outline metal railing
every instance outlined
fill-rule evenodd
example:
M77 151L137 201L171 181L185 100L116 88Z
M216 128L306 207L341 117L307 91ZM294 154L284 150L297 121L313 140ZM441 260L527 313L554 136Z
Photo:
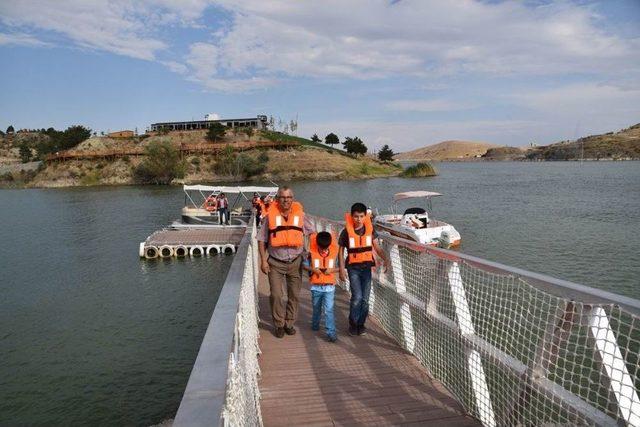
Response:
M243 426L262 426L258 384L259 367L257 287L259 274L258 252L255 238L256 230L255 222L253 219L239 246L217 302L193 368L184 394L174 421L174 426L205 426L220 425Z
M471 414L487 426L518 425L640 425L640 400L637 395L640 384L640 301L451 251L430 247L381 233L382 247L391 259L391 269L386 272L376 271L370 299L371 312L389 335L408 351L415 355L434 377L441 381ZM316 229L339 233L343 223L312 216Z

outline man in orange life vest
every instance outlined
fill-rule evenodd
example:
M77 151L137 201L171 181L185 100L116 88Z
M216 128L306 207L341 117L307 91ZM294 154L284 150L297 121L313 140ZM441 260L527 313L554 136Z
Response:
M389 260L377 243L377 234L373 227L370 217L367 213L367 207L361 203L354 203L351 208L351 212L345 213L345 227L342 231L339 238L339 248L340 278L344 283L348 275L351 293L349 321L349 335L362 335L366 334L365 322L368 315L369 307L368 303L371 287L372 269L375 265L374 250L384 261L385 272L389 265ZM345 248L347 253L345 270L345 259L342 255Z
M338 245L335 239L330 232L323 231L316 234L311 235L309 241L309 256L308 260L303 261L303 268L309 272L309 279L311 286L313 312L312 319L312 330L318 331L319 329L321 314L324 309L325 315L325 328L328 341L334 343L337 339L333 307L334 307L334 299L337 267L336 269L336 258L338 255Z
M261 270L268 275L270 290L270 302L276 337L281 338L286 334L293 336L296 332L294 325L298 310L298 297L302 282L301 265L304 240L304 235L312 234L315 230L304 214L302 205L294 200L293 190L284 186L279 188L276 202L272 203L262 223L261 228L257 236L261 261Z

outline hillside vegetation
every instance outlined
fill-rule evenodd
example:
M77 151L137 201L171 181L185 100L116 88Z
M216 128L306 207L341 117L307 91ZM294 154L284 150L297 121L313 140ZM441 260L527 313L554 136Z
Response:
M398 154L393 157L397 160L412 160L416 161L431 160L439 161L448 160L457 160L474 158L485 154L488 149L498 145L482 142L450 140L431 145L414 150Z
M136 147L145 150L146 156L121 156L90 160L69 160L62 162L50 162L26 185L34 187L58 187L92 185L124 185L140 183L188 183L271 180L277 182L299 179L353 179L399 175L403 171L400 166L378 161L369 157L349 155L342 151L299 137L272 132L260 132L249 135L239 132L228 131L219 143L233 145L234 142L258 142L263 141L294 142L300 145L292 147L258 148L237 152L230 147L217 154L179 154L180 144L215 144L207 141L205 131L177 131L125 138L91 137L74 147L72 152L106 153ZM162 169L162 158L171 159L170 174ZM148 154L161 153L155 157Z

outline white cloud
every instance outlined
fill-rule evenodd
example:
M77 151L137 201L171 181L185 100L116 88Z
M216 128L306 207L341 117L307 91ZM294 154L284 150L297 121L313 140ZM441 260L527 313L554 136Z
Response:
M38 47L49 46L49 44L40 40L33 36L28 34L20 33L0 33L0 45L16 45Z
M444 112L465 110L477 107L479 105L469 102L457 102L444 99L416 100L411 99L409 100L397 100L389 102L386 106L387 109L395 111L416 112Z
M190 25L200 16L208 4L208 0L147 0L143 1L127 0L72 0L60 1L34 0L0 1L0 21L10 27L26 27L54 32L65 36L80 47L94 49L145 60L154 60L158 52L167 48L167 43L153 34L160 28L175 24Z
M640 71L640 41L609 34L597 26L599 18L589 8L564 2L534 7L515 2L489 3L468 0L459 2L408 0L399 2L354 0L350 1L302 2L249 0L243 1L219 0L215 2L233 14L234 20L230 29L216 38L216 67L227 74L250 73L257 77L293 76L364 79L401 76L419 76L425 79L456 73L484 73L493 75L522 74L548 75L568 73L621 74Z

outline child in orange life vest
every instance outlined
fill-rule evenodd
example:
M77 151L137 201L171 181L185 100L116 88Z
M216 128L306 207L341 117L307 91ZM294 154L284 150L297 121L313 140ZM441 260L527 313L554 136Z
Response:
M372 269L375 265L374 251L384 260L385 272L389 265L389 259L377 243L377 234L373 227L372 221L365 205L361 203L356 203L351 206L351 211L345 214L345 226L339 237L339 244L340 280L345 282L348 276L351 293L349 321L349 335L362 335L366 334L365 322L368 316L369 306L368 302L371 288ZM347 253L346 261L342 254L345 249Z
M317 331L320 325L321 312L324 311L325 319L325 326L328 342L335 342L337 338L334 315L334 301L336 277L338 270L336 266L336 258L338 254L338 246L334 238L329 232L323 231L324 232L315 233L310 236L309 245L309 254L307 259L303 263L303 268L309 272L309 280L311 284L312 303L313 307L312 324L312 330Z

